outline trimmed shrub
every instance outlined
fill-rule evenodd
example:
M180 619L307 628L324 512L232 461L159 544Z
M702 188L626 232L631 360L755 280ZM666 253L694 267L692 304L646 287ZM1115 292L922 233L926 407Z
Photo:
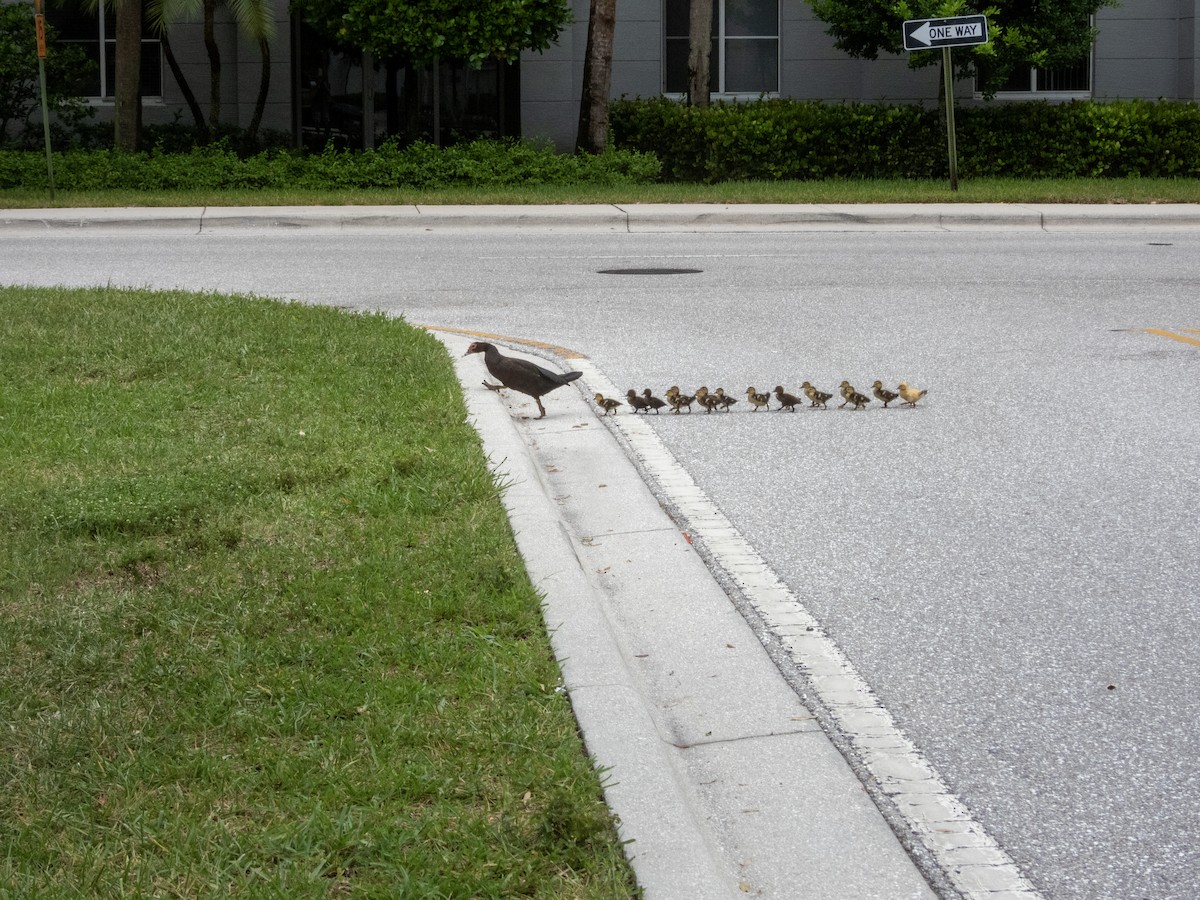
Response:
M112 150L76 151L54 154L55 186L64 191L125 190L208 190L305 188L314 190L471 187L556 184L644 184L656 181L661 167L653 154L627 150L612 150L596 156L556 154L551 147L530 142L482 140L443 149L421 142L402 148L391 142L371 151L347 151L328 146L322 153L307 155L274 149L243 159L224 142L177 154L155 151L133 154ZM0 188L46 188L47 180L44 155L34 152L0 151Z
M661 161L664 180L713 183L730 180L861 178L933 178L947 175L944 113L914 105L838 104L774 99L745 103L718 103L705 110L660 98L614 102L609 115L615 147L655 154ZM1056 105L1039 101L966 107L955 110L960 173L969 176L1054 177L1200 176L1200 108L1191 103L1133 101L1076 101Z

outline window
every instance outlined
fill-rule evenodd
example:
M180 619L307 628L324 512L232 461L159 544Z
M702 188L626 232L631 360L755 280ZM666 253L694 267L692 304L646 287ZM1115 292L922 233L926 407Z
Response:
M86 11L80 2L51 5L47 11L47 18L57 31L59 42L79 45L95 65L82 74L76 89L77 95L100 100L113 100L115 84L115 13L112 3L105 3L101 9ZM160 43L143 21L142 33L141 90L143 98L158 98L162 97L163 67Z
M1010 95L1028 95L1091 96L1091 61L1090 57L1070 67L1050 69L1042 69L1035 67L1015 71L997 92L999 96Z
M757 96L764 93L776 93L779 89L779 0L713 0L712 44L710 68L710 92L717 94ZM665 0L665 67L664 90L670 94L684 94L687 89L688 28L689 0Z
M1066 99L1091 97L1092 88L1092 54L1089 50L1083 58L1073 65L1053 68L1043 68L1033 67L1017 69L1010 74L1005 83L997 88L996 96L1016 99L1037 97ZM1094 16L1080 21L1081 26L1094 27Z

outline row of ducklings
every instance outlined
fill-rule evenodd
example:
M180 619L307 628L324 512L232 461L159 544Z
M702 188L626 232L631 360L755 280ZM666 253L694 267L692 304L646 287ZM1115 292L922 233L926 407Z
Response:
M712 392L704 385L690 395L683 392L676 384L665 391L665 401L654 396L649 388L644 389L640 397L633 388L627 391L625 402L596 393L594 399L605 415L612 413L627 402L633 412L659 413L662 408L670 406L676 415L684 409L691 413L693 404L698 404L708 413L721 409L728 411L738 400L730 396L720 386ZM872 395L887 408L892 401L899 399L902 406L914 407L928 392L901 382L895 392L887 388L877 379L872 386ZM856 410L865 408L871 401L869 397L859 391L847 380L843 380L839 388L843 401L838 408L849 406ZM816 388L806 380L800 387L811 407L827 409L827 403L834 395ZM775 400L781 404L777 409L794 411L797 406L804 403L803 399L784 390L780 384L774 388ZM746 390L746 396L753 412L762 408L770 409L771 395L749 386Z

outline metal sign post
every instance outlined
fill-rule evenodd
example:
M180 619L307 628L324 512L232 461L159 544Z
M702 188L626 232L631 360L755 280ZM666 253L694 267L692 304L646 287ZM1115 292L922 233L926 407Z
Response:
M969 46L988 43L988 29L986 17L980 14L940 19L908 20L903 23L903 43L906 51L926 50L940 47L943 51L943 61L950 185L952 192L958 189L956 133L954 114L953 73L951 51L952 46Z
M951 52L951 48L947 45L943 50L943 62L946 114L950 189L957 192L958 186L957 157L955 115L954 111L955 107L953 88L953 74Z
M45 19L42 9L42 0L35 0L35 20L41 101L48 178L51 200L55 195L55 189L51 145L47 87L45 65L46 53L45 28Z

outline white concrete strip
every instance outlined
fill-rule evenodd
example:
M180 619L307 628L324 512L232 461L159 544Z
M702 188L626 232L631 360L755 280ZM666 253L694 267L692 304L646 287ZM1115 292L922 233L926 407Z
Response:
M644 204L620 205L629 217L629 231L653 232L750 231L774 232L789 231L873 231L888 230L911 231L992 230L1003 229L1040 230L1044 225L1037 209L1011 204L948 204L757 204L753 205L687 204Z
M532 231L698 233L702 232L905 231L929 232L1014 230L1068 232L1110 230L1145 232L1180 232L1200 229L1200 204L980 204L958 203L900 204L633 204L468 206L442 205L273 207L107 208L7 210L0 212L0 229L34 231L53 229L202 231L286 229L345 230L390 228L429 231L455 231L502 228Z
M992 839L903 732L844 655L786 585L773 572L664 447L646 417L629 414L605 420L623 436L640 469L657 484L696 542L702 542L711 563L726 572L770 633L779 640L799 669L858 763L906 823L913 836L927 848L955 889L967 900L1038 900L1039 894L1008 855ZM610 396L622 396L586 359L578 361L590 388Z
M419 214L415 206L321 206L299 207L277 206L249 207L210 207L205 208L201 231L210 232L231 229L307 229L344 230L357 227L404 227L413 225Z
M423 205L419 207L420 218L415 224L427 228L439 230L467 227L500 227L542 231L551 230L565 230L599 232L623 232L627 230L627 217L618 207L607 204L578 205L559 205L498 206L488 207Z
M498 483L506 485L502 497L529 575L543 597L544 615L577 721L597 766L605 770L605 800L618 816L621 839L632 841L629 852L640 884L647 886L679 885L680 897L729 898L737 887L716 864L717 856L686 793L678 789L683 777L676 768L669 743L663 741L618 646L596 590L578 564L575 549L546 490L536 464L508 408L496 402L497 394L477 389L479 369L460 358L469 340L458 335L438 334L457 361L469 415L480 434ZM670 893L647 889L647 897L669 900Z
M500 394L482 389L480 357L460 358L471 336L441 332L439 336L457 359L468 407L499 479L509 485L502 494L527 570L542 596L545 620L588 751L605 774L605 798L616 815L635 874L647 900L754 896L771 900L934 900L931 888L864 788L696 551L660 505L620 444L619 431L604 428L592 402L594 369L586 359L567 363L586 372L582 379L544 398L549 415L540 421L513 417L533 408L530 399L511 391Z
M45 231L61 229L119 230L125 233L141 230L159 232L166 230L194 234L200 231L204 207L170 208L145 207L131 210L127 208L75 208L13 209L0 212L0 228L34 231Z
M1123 231L1152 232L1192 231L1200 227L1200 204L1045 204L1029 207L1040 214L1044 231L1071 232L1119 229Z

